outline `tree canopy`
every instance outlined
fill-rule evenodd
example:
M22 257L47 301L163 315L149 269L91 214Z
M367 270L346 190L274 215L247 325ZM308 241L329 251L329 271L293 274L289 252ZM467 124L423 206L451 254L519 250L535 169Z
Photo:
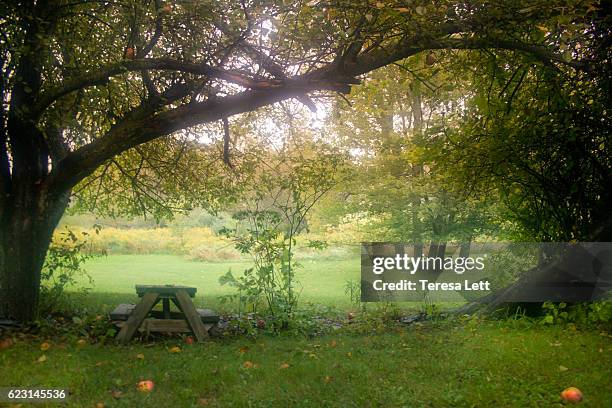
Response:
M114 204L132 211L149 210L162 217L169 209L209 204L223 194L225 174L202 163L213 161L215 149L201 147L201 138L209 132L198 126L215 126L223 136L222 160L230 167L230 120L287 99L293 99L315 111L320 99L335 94L346 94L370 72L430 50L452 59L452 50L482 50L483 55L504 56L504 63L490 68L504 81L493 83L506 103L529 107L529 95L516 99L518 86L528 79L570 75L577 81L579 94L596 92L609 104L609 83L602 79L609 73L609 18L605 8L592 1L437 1L297 1L265 0L164 2L160 0L35 0L6 2L0 5L0 50L3 104L0 113L0 236L0 314L28 320L34 315L42 265L51 235L74 192L94 206L111 209L113 202L101 199L98 192L116 193ZM510 118L503 117L494 133L515 129ZM594 103L592 115L609 115L599 103ZM575 115L568 127L593 120ZM599 191L589 191L588 205L598 198ZM544 67L543 74L528 74L531 67ZM590 170L609 162L589 161ZM533 97L541 97L541 89L533 86ZM567 204L576 194L562 194ZM483 101L484 88L478 86L479 100ZM473 120L487 120L481 111ZM595 143L586 145L587 152L599 146ZM573 171L568 164L559 174ZM585 218L582 209L572 216ZM562 103L565 90L554 102ZM484 59L475 60L482 68ZM203 181L194 188L193 180Z

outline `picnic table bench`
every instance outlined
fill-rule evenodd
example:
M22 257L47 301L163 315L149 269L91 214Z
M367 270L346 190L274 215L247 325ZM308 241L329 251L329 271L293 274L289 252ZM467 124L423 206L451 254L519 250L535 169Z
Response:
M209 309L196 309L191 299L198 290L193 287L166 285L136 285L136 291L141 300L137 305L127 304L120 304L110 314L111 320L115 321L117 326L121 328L116 340L122 343L128 343L138 330L148 332L192 332L198 341L202 342L208 335L208 331L218 323L219 317L215 312ZM174 303L180 312L171 311L170 302ZM152 310L161 300L162 310Z

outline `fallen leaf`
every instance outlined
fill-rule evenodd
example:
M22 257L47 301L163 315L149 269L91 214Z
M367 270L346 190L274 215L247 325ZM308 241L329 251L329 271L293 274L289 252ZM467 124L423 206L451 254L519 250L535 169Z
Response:
M104 408L105 406L106 405L102 402L97 402L99 403L96 403L95 407L98 408Z
M250 361L245 361L243 365L244 368L246 369L250 369L254 367L254 363Z
M209 404L209 399L205 398L199 398L197 401L198 405L203 406L208 406Z
M40 346L40 350L43 351L48 351L46 350L50 349L51 345L47 342L43 342Z
M119 399L123 397L123 392L119 390L114 390L111 392L111 396L115 399Z
M559 366L559 371L564 372L568 370L568 368L562 365Z
M352 357L352 352L347 352L347 357L350 357L348 358Z
M37 360L37 362L41 363L46 361L47 359L46 355L44 355L40 356Z
M168 350L172 353L179 353L181 352L181 348L177 346L175 346L171 348Z
M77 345L81 347L86 345L87 343L88 342L84 339L80 339L77 341Z
M332 340L329 345L329 346L333 348L337 346L337 342L336 340Z
M145 358L144 354L140 353L136 355L136 359L144 360Z
M102 366L106 364L106 361L99 361L95 363L95 366L98 367Z
M13 345L13 343L12 339L8 338L6 338L0 341L0 350L2 350L7 349Z
M333 377L327 376L324 378L324 382L327 383L331 383L333 381Z
M238 351L242 354L246 353L249 349L249 347L245 346L241 347L240 347Z
M284 364L281 364L279 368L282 369L286 369L290 367L291 366L287 363L282 363Z
M407 8L403 7L399 7L394 9L399 12L405 13L411 11Z

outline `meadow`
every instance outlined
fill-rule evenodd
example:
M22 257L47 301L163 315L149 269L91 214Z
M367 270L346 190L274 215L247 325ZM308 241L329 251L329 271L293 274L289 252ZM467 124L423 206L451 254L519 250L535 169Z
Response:
M570 386L580 387L585 397L581 407L608 407L612 399L610 383L612 346L610 335L596 331L580 331L557 327L547 327L522 321L490 322L472 321L407 326L380 332L352 333L346 330L313 339L277 336L261 336L254 340L236 338L211 340L204 344L184 345L179 340L151 343L134 343L129 346L81 343L75 338L18 339L12 348L0 352L0 386L61 388L69 390L68 407L353 407L563 407L559 392ZM137 391L136 384L144 379L154 381L155 387L151 393ZM52 403L35 406L57 406Z
M252 266L250 262L245 260L214 262L193 261L179 255L157 254L148 255L111 255L96 257L87 261L83 266L93 281L91 286L86 276L81 276L79 285L83 287L92 286L91 294L87 296L89 303L98 305L105 299L113 298L122 303L136 302L134 284L168 284L192 286L198 288L195 302L199 305L229 311L236 308L234 303L222 304L219 299L223 296L237 293L235 289L227 285L222 286L218 279L230 269L235 274L241 274L243 270ZM359 281L360 271L359 257L355 256L347 259L307 259L300 261L303 266L298 271L300 301L332 306L342 309L350 308L350 298L345 293L346 281ZM102 310L108 309L109 305L105 305Z
M240 254L205 260L194 258L187 249L189 230L178 233L166 229L154 233L136 229L98 236L95 246L105 239L106 254L89 258L83 266L90 278L81 274L70 298L87 320L74 325L63 320L48 320L36 331L9 335L0 351L0 387L61 388L70 391L67 401L60 406L75 407L392 407L486 407L564 406L558 393L571 386L580 388L585 396L582 407L606 407L612 402L610 379L612 372L612 334L600 328L569 325L542 325L539 320L516 316L498 321L465 316L439 317L411 324L397 323L397 313L415 313L431 304L368 305L366 312L351 300L345 289L348 281L358 282L360 276L358 247L336 245L318 253L305 250L298 251L301 308L317 305L332 310L338 325L316 336L293 331L274 333L264 330L246 335L224 333L201 344L188 344L182 336L136 340L127 346L116 345L110 337L92 335L91 327L106 327L106 315L116 304L137 302L134 284L178 284L198 287L195 303L225 313L236 313L237 303L222 303L222 297L236 292L218 281L229 269L238 274L252 264ZM209 236L201 248L225 245L219 237L199 229L192 236ZM147 394L137 389L138 382L151 379L155 387ZM184 245L158 246L164 235ZM27 406L14 401L0 406L18 407ZM79 294L77 288L89 287L87 294ZM49 402L35 406L58 406Z

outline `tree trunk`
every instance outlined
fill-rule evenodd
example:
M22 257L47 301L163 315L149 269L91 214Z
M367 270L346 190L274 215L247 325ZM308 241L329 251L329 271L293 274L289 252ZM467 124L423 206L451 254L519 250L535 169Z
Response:
M470 237L467 241L460 244L460 248L459 257L464 258L465 258L469 257L470 253L472 237Z
M580 264L584 263L583 259L590 259L587 252L582 260L576 256L574 251L567 256L563 256L559 261L550 263L542 263L527 271L515 282L484 297L469 303L456 310L457 314L491 313L501 309L518 306L522 308L534 309L533 304L541 304L542 300L536 300L538 285L544 284L544 289L552 283L564 287L564 293L571 295L561 299L550 298L549 301L565 301L571 303L585 300L590 293L590 299L599 299L607 294L600 289L609 288L609 282L612 281L612 272L608 269L601 272L600 279L608 283L607 285L595 286L590 282L586 285L572 274L568 274L558 268L557 265L572 265L578 259L575 270L580 269ZM591 235L585 238L582 242L612 242L612 217L607 220L599 223ZM516 298L524 299L535 292L534 299L529 302L525 301L516 302Z
M38 305L41 271L53 232L68 204L70 192L65 192L51 195L37 187L18 188L20 194L13 195L12 206L5 208L0 227L0 317L26 322L36 318Z

